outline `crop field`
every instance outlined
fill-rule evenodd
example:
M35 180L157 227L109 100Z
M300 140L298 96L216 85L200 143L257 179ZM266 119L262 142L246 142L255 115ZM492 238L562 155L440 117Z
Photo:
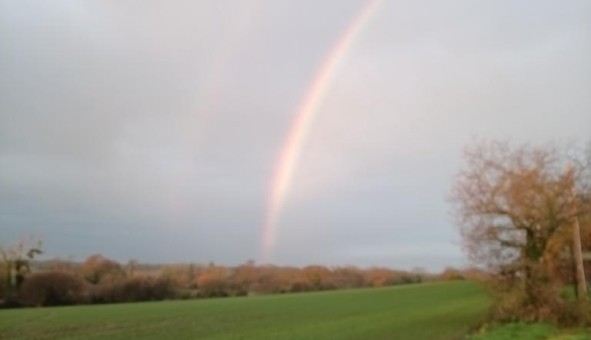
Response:
M72 339L84 338L127 339L131 338L152 339L388 339L453 339L461 337L486 313L489 300L483 289L476 284L462 281L458 282L409 285L375 289L365 289L251 297L84 306L6 310L0 311L0 338L5 339Z

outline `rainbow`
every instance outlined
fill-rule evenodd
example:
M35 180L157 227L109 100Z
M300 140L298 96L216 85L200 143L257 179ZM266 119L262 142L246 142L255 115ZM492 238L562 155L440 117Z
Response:
M275 168L268 200L267 211L263 231L261 262L265 263L269 261L276 242L279 217L294 174L294 170L307 134L314 118L318 112L324 98L329 90L331 82L340 63L363 27L368 22L381 0L372 0L363 6L357 15L329 52L306 92L295 114L294 120L279 155Z

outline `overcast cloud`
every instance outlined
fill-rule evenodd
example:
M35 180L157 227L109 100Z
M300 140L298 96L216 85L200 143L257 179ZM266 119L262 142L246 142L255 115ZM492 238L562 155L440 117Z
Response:
M121 260L133 259L156 262L210 262L232 265L259 258L264 219L273 170L297 107L327 54L366 2L362 1L84 1L0 0L0 243L9 243L26 234L43 238L47 255L82 259L95 252ZM446 200L455 173L459 170L461 149L475 138L508 139L517 142L586 141L591 132L591 1L386 1L380 4L343 59L303 147L281 219L273 262L286 265L325 264L381 265L407 269L420 266L433 270L466 264Z

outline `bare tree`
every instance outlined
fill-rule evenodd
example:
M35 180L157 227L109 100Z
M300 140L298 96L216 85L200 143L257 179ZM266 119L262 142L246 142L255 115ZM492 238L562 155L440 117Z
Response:
M589 150L576 152L571 148L560 148L556 145L534 146L526 145L514 147L505 142L483 141L468 147L464 154L465 166L457 176L452 192L452 198L465 249L474 262L488 266L498 277L508 280L512 287L522 287L526 298L525 304L542 304L540 290L546 288L552 281L549 275L548 264L554 260L548 246L559 241L559 235L566 235L565 230L572 227L576 217L589 213L589 189L591 185L591 159ZM566 170L568 164L572 164L572 173ZM573 182L577 198L573 201ZM562 244L553 248L563 249Z
M0 266L4 275L5 297L7 301L15 298L16 293L24 282L26 276L30 271L30 263L34 258L36 256L42 254L41 245L41 241L31 237L32 238L23 238L15 245L7 247L0 247Z

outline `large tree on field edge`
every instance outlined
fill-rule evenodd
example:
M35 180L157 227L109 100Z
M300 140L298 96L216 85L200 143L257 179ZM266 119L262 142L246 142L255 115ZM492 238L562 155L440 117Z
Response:
M591 175L591 147L579 149L555 145L526 145L514 146L506 142L488 141L478 141L465 149L463 168L456 177L452 191L452 200L464 247L471 259L476 263L487 266L494 274L500 289L521 289L523 293L523 305L540 309L548 302L544 300L559 280L553 276L552 266L568 254L572 233L568 232L577 218L585 221L590 211Z

